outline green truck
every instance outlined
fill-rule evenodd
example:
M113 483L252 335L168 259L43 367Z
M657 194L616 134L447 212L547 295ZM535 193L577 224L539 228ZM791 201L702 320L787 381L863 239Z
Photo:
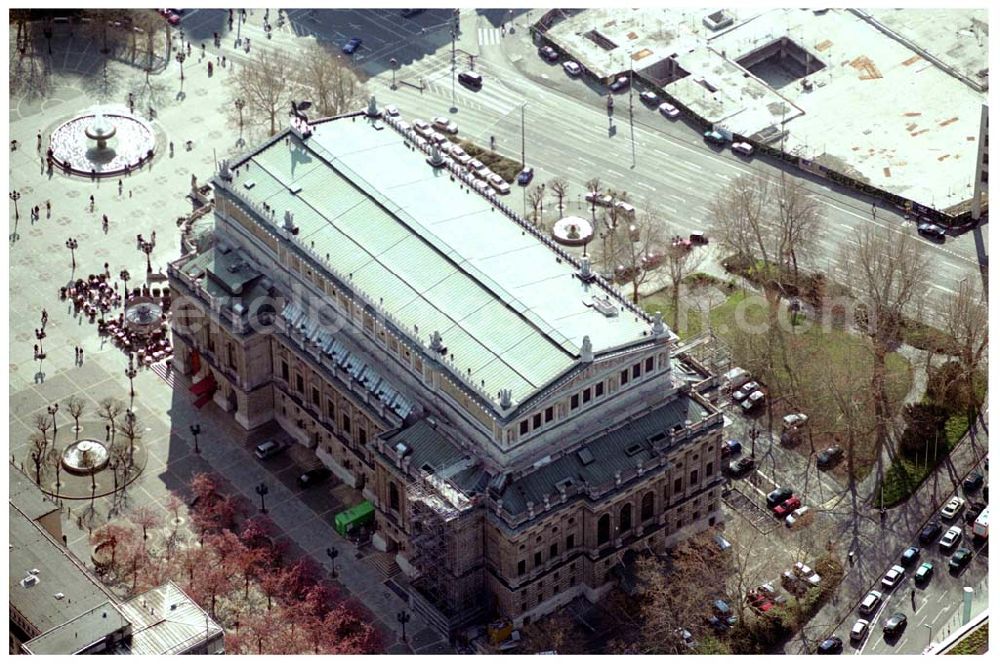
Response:
M346 538L348 532L356 528L372 523L375 515L375 510L371 502L366 500L355 506L347 510L337 514L334 519L334 526L337 533Z

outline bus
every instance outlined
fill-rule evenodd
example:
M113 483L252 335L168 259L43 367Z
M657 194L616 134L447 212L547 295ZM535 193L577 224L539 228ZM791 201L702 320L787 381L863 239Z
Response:
M973 528L973 532L974 536L983 539L988 539L989 513L988 505L979 515L976 519Z

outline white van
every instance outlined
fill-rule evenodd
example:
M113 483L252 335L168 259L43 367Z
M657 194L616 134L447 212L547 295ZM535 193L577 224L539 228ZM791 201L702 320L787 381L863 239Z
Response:
M738 388L750 381L751 377L747 371L739 367L734 367L722 376L723 383L734 389Z
M753 154L753 146L746 142L734 142L731 147L732 151L739 154L749 157Z

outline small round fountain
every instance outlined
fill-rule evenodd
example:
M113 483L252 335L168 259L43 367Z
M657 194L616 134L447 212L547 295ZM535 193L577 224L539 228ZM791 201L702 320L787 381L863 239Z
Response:
M163 308L156 299L145 296L137 296L129 299L126 304L124 317L126 324L134 333L147 334L160 327L162 323Z
M72 474L87 475L98 472L107 466L109 456L108 451L103 443L92 439L81 439L69 445L64 451L62 457L62 467Z
M104 108L72 118L56 128L49 137L49 147L46 154L51 159L53 166L67 173L97 177L117 176L142 167L153 158L156 146L156 134L149 122L133 114L126 108Z
M575 216L566 216L555 223L551 232L553 237L558 243L568 246L577 246L584 245L592 239L594 234L593 226L588 220Z
M117 130L114 124L107 119L103 112L98 112L94 117L93 122L88 125L84 130L85 135L90 139L97 142L97 150L102 151L107 150L107 141L114 136Z

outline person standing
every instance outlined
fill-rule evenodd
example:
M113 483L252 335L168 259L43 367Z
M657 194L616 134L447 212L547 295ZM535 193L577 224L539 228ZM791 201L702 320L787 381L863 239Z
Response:
M37 134L37 150L40 154L41 153L42 141L42 134L40 129Z

